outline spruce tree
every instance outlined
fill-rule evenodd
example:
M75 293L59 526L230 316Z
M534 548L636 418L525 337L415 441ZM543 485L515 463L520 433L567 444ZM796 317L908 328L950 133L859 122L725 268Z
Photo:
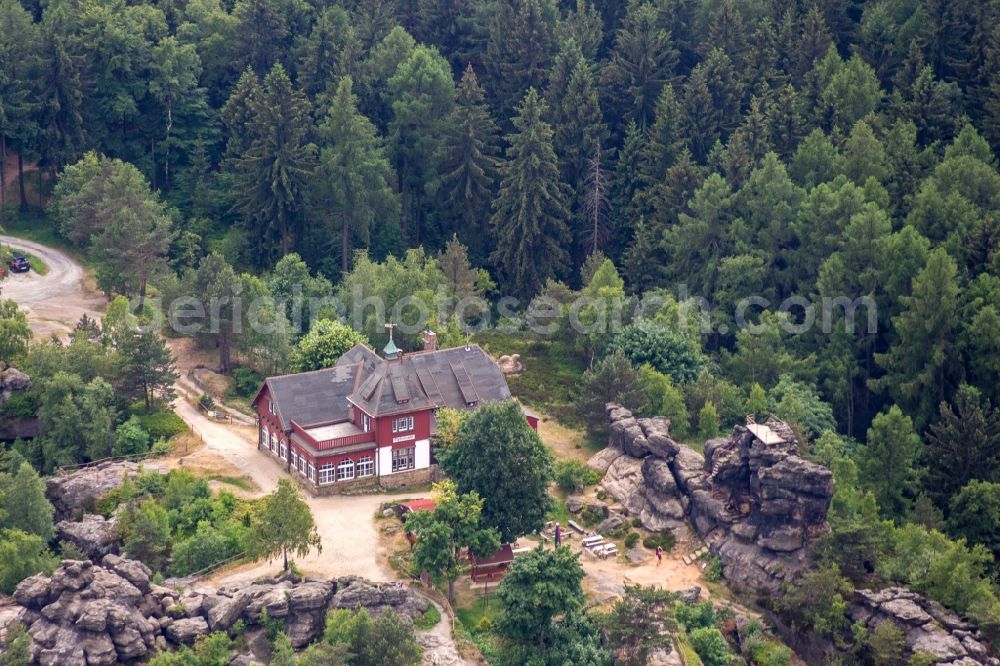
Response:
M555 18L549 5L544 5L538 0L501 0L497 5L491 25L487 55L493 74L493 81L490 89L504 118L509 116L517 100L522 99L529 88L543 89L551 66L555 50Z
M929 428L924 456L927 467L926 488L940 507L947 507L949 499L959 492L968 482L975 480L1000 482L1000 419L994 407L983 398L979 390L966 384L958 389L951 405L943 401L939 406L939 417Z
M251 66L247 66L234 87L232 92L221 110L221 117L228 134L225 154L227 159L236 160L248 151L254 140L254 135L250 127L254 113L252 105L254 100L258 100L264 95L257 75Z
M685 144L685 140L682 131L682 119L681 108L672 85L666 84L663 89L657 102L655 120L648 133L647 139L641 153L640 178L645 193L662 183L670 166L675 162ZM648 201L644 209L649 209Z
M930 253L926 266L913 278L912 295L899 297L905 310L892 320L899 340L884 354L875 354L875 360L886 371L886 375L871 382L874 389L885 391L898 402L908 407L916 422L922 427L930 419L935 405L946 400L954 388L957 371L955 338L958 328L958 302L959 290L956 278L957 265L942 247Z
M278 63L269 73L263 83L260 96L249 100L249 112L253 115L247 126L253 142L237 161L236 201L252 236L252 257L261 266L273 258L273 247L278 246L282 257L290 252L296 239L301 239L304 231L304 204L305 190L315 165L315 146L308 140L312 130L310 103L301 92L294 88L283 67Z
M575 234L579 243L575 257L579 261L593 250L592 221L583 222L584 218L591 217L584 212L586 196L593 193L592 187L596 186L604 192L599 197L604 203L592 200L597 206L597 210L606 210L606 178L603 174L604 163L599 156L596 172L601 182L595 184L591 179L595 172L594 155L598 154L608 135L602 116L590 69L585 61L580 60L573 70L566 93L560 101L561 111L558 116L562 119L554 124L553 147L560 161L561 178L573 191L572 208L578 223L582 223ZM598 235L603 243L603 231Z
M244 63L258 72L270 71L278 61L278 55L284 52L283 45L288 46L286 40L290 32L283 16L270 0L239 0L232 11L238 22L236 30L238 45L237 53L241 54Z
M423 212L422 208L429 184L437 170L436 161L443 134L445 120L451 110L454 88L449 65L434 49L418 45L398 67L388 83L392 112L389 128L392 144L392 154L399 180L401 199L401 224L404 242L420 243Z
M486 250L487 222L499 175L499 130L485 102L483 90L479 86L475 72L470 64L456 90L455 104L446 124L439 161L441 184L441 199L446 216L446 229L461 236L477 258L482 258Z
M84 144L85 132L81 107L84 94L83 73L85 63L69 33L72 22L68 7L59 4L46 11L42 21L40 48L37 54L35 69L39 108L38 114L39 136L37 146L42 158L52 174L78 157Z
M38 132L37 115L38 105L34 97L32 63L39 45L38 31L30 15L17 0L0 0L0 154L6 158L8 146L18 153L20 202L23 209L27 204L24 181L23 156L28 151ZM6 176L0 184L0 227L4 220L4 205L10 197L6 189Z
M616 117L623 123L628 120L634 120L642 130L654 121L656 104L663 85L675 79L679 53L672 44L670 32L662 28L657 9L650 3L632 3L621 27L617 33L613 52L604 73L604 79L608 85L607 91Z
M800 84L804 79L805 75L813 69L815 62L824 58L827 54L833 42L826 21L820 8L817 4L813 4L804 16L800 26L795 26L797 33L788 36L795 38L794 44L785 42L785 47L795 52L795 81Z
M377 223L390 223L398 219L398 200L391 188L394 176L382 144L372 123L358 111L350 77L344 77L338 85L326 117L320 128L322 142L316 188L340 236L341 271L348 272L351 252L351 236L356 235L366 240L371 225Z
M608 255L617 262L631 242L634 229L639 217L633 203L635 195L640 185L641 154L645 141L645 135L634 121L627 125L622 145L618 152L610 182L611 234L611 243L607 251Z
M507 163L503 166L500 192L494 203L495 212L491 222L496 238L496 248L491 257L505 282L517 296L531 298L539 292L547 279L564 275L568 267L569 257L566 248L571 238L567 226L569 189L560 179L557 159L552 146L553 129L542 119L546 107L533 87L526 96L514 121L515 133L508 136Z

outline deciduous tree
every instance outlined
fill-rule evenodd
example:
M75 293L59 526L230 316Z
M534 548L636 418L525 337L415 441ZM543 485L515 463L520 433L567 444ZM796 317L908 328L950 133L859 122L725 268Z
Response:
M482 527L498 529L502 541L507 542L542 528L551 502L546 489L553 473L551 454L528 424L519 405L511 401L481 405L478 410L464 419L459 429L458 442L438 454L443 469L455 480L458 493L476 492L484 501L480 521Z

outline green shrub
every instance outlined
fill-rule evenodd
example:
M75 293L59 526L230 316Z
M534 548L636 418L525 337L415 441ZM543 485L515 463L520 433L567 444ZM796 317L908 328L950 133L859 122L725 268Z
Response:
M722 580L723 574L722 561L717 557L713 556L708 560L708 565L704 571L703 576L707 582L716 583Z
M263 376L250 368L242 367L237 367L230 372L235 383L234 390L238 396L247 398L253 396L258 390L263 380Z
M626 536L624 542L626 547L630 548L634 547L639 540L640 536L637 532L629 532Z
M643 543L644 547L651 550L655 550L657 546L661 547L665 552L671 550L675 544L675 539L673 535L670 531L665 529L658 533L648 536L643 539Z
M597 524L605 518L603 510L590 506L585 506L580 513L581 520L586 526L591 526Z
M715 611L711 602L706 601L691 604L685 603L677 603L674 610L676 620L690 632L698 628L715 626L717 619Z
M413 624L414 628L420 630L425 631L431 629L437 625L441 619L441 615L437 608L434 604L430 604L424 613L414 619Z
M29 417L33 416L37 412L38 404L34 396L29 392L14 392L0 410L0 415L10 418Z
M582 491L586 486L598 483L602 478L600 473L577 460L561 460L555 463L555 478L557 483L562 490L569 493Z
M161 439L170 439L186 431L187 426L180 416L171 411L160 411L150 414L141 414L136 417L140 425L149 435L154 442Z
M701 627L689 633L691 644L705 666L728 666L731 661L731 655L725 639L719 630L714 627Z
M631 526L634 528L638 528L642 526L642 522L640 518L636 517L634 517L631 521Z
M198 399L198 403L201 408L206 410L210 410L214 408L216 404L215 400L212 396L203 393Z
M751 663L757 666L790 666L792 659L792 651L786 646L773 641L767 641L755 637L754 644L748 652Z

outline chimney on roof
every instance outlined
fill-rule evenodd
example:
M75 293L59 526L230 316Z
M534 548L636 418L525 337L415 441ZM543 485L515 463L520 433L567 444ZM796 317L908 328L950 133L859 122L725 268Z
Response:
M428 329L423 332L423 343L424 351L437 351L437 337L436 333Z

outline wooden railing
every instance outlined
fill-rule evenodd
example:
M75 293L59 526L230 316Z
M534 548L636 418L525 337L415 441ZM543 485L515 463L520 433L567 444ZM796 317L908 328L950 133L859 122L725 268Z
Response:
M349 446L356 444L375 441L374 432L364 432L350 436L321 441L316 443L315 448L318 450L325 450Z
M294 421L291 424L294 431L302 437L314 448L319 451L322 451L339 448L356 444L375 441L374 432L363 432L343 437L329 439L320 441L311 436L307 431Z

